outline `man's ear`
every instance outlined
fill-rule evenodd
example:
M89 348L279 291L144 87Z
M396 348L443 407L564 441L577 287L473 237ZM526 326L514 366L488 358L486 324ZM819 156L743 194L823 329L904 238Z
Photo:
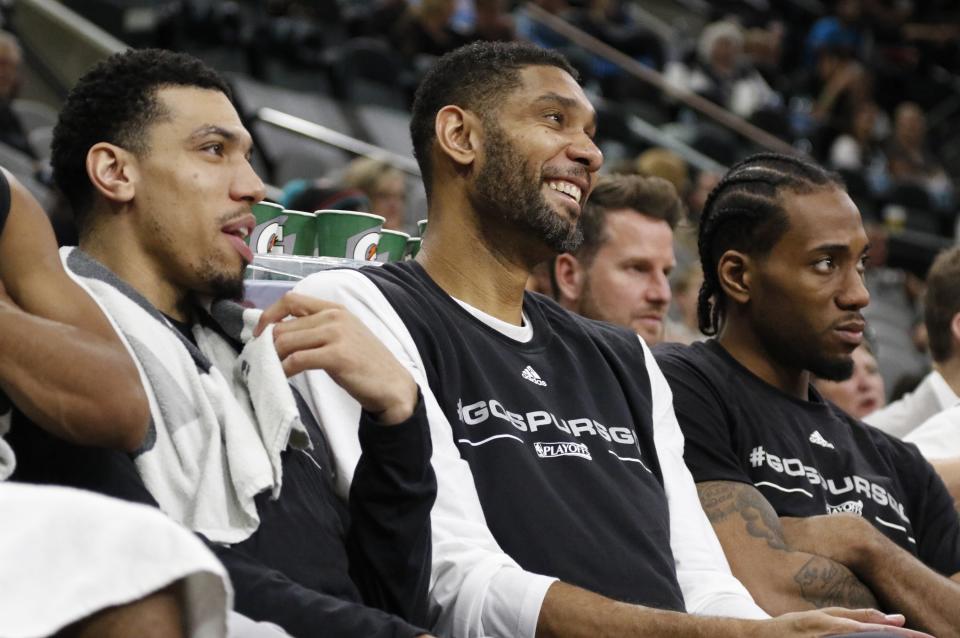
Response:
M474 162L482 131L480 120L472 113L454 105L449 105L442 108L437 114L435 122L435 131L437 142L442 152L460 166L465 168Z
M751 298L752 269L756 265L748 255L735 250L728 250L720 258L718 265L718 275L720 286L726 296L739 304L746 304Z
M86 161L86 168L89 179L96 190L109 201L117 203L126 203L132 200L134 196L137 173L137 165L135 156L128 151L116 145L104 142L100 142L91 147L87 154Z
M586 272L581 263L575 256L569 253L562 253L554 260L554 271L557 289L557 301L566 306L577 303L581 296L586 276Z
M960 352L960 313L955 313L951 319L950 326L953 352Z

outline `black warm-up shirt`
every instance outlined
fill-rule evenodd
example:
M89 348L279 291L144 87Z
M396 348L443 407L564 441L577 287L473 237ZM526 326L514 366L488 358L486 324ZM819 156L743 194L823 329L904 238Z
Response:
M853 418L822 398L811 385L807 401L795 398L764 382L734 359L714 340L690 345L662 344L653 351L673 391L675 411L685 438L685 459L695 481L736 481L756 486L780 516L800 517L849 512L863 517L891 540L945 576L960 572L960 523L950 495L937 473L912 444L907 444Z

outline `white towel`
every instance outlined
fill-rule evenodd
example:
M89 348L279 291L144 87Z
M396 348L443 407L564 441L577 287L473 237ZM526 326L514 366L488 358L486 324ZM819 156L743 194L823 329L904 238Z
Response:
M267 489L278 498L282 485L281 452L289 445L302 449L311 446L294 397L273 346L272 328L255 340L251 335L261 312L225 300L195 308L198 314L192 330L198 346L191 343L155 308L135 290L77 248L61 248L61 256L70 274L90 293L111 320L138 366L150 403L151 423L148 436L134 460L146 486L168 516L215 542L230 544L247 539L260 525L254 497ZM221 332L245 344L240 355Z
M109 607L130 603L180 580L184 582L185 635L191 638L223 638L227 625L227 612L232 606L232 590L224 567L200 540L154 508L126 502L71 488L6 483L0 483L0 604L0 636L7 638L30 638L53 635L65 626Z
M16 465L16 460L13 450L3 438L10 431L12 412L12 406L4 393L0 390L0 482L6 479L14 472Z

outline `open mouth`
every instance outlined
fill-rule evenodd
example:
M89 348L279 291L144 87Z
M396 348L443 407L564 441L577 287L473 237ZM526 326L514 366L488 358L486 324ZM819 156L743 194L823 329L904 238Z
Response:
M249 237L250 231L245 225L233 231L222 231L228 234L236 236L245 241Z
M221 227L221 231L228 236L231 243L244 260L249 264L253 259L253 252L247 244L247 240L251 233L255 224L255 218L251 215L249 215Z
M859 407L866 415L876 410L879 406L879 401L873 398L869 398L861 401Z
M563 180L547 180L546 183L549 188L570 197L575 203L580 204L582 196L582 191L580 187L570 182Z

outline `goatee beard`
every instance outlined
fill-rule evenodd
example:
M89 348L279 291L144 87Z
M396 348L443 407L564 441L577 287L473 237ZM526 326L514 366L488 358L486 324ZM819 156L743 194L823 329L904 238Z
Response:
M494 216L496 221L480 225L494 240L497 234L497 221L539 238L553 254L576 251L584 240L580 220L575 223L569 221L555 211L546 200L541 190L545 177L531 170L520 151L512 144L503 131L495 122L484 122L486 156L469 197L475 210Z

